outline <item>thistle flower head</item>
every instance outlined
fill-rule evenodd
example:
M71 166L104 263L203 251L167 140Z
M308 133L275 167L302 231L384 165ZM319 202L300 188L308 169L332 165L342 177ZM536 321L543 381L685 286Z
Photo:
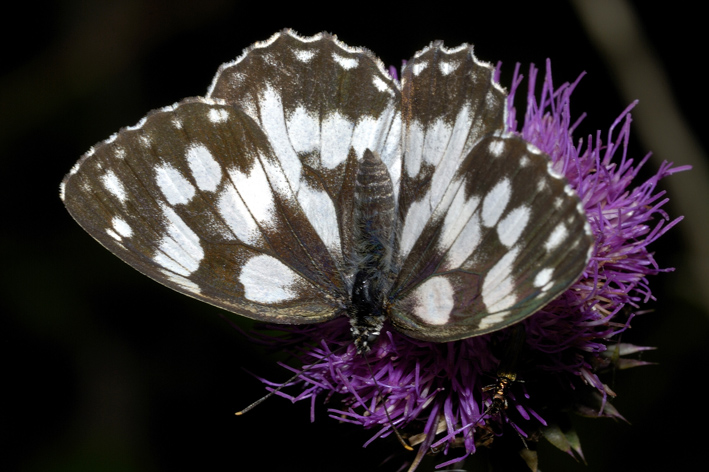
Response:
M625 357L648 348L617 342L643 304L653 299L647 276L673 269L660 269L647 247L682 219L671 220L661 207L669 200L656 188L661 179L686 168L666 163L646 182L636 182L638 173L649 157L636 162L627 154L633 104L623 111L607 131L580 140L573 135L578 124L570 110L571 96L580 80L554 87L548 63L540 94L536 94L538 71L533 65L529 71L525 114L519 124L514 99L522 90L523 76L516 70L507 103L508 115L507 128L549 155L557 172L562 173L580 196L596 241L592 256L581 278L552 303L512 328L451 343L432 343L415 340L386 328L366 356L356 354L345 317L326 324L291 328L286 338L300 349L292 352L303 365L292 370L299 373L299 393L292 394L282 390L276 394L294 401L310 400L314 410L318 399L339 398L341 406L328 410L331 417L372 430L370 442L393 434L394 425L419 452L411 466L414 470L424 452L437 451L445 455L438 467L449 465L485 447L495 448L502 440L518 441L521 447L544 437L571 455L582 457L580 447L563 421L569 411L591 416L622 418L609 401L616 395L601 379L605 369L638 366L644 363Z

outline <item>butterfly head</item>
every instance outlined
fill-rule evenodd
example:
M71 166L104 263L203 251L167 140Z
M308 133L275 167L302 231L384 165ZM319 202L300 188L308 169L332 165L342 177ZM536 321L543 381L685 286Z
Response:
M358 354L363 354L369 352L372 344L380 334L386 315L386 308L377 284L367 271L361 270L355 276L351 302L348 308L348 315L350 319L351 331L356 349Z

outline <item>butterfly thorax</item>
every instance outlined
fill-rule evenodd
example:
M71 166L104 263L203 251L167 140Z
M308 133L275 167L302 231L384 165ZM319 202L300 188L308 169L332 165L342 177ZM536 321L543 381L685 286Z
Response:
M353 210L354 232L353 230L354 252L351 256L354 273L350 303L347 310L351 325L351 330L358 353L368 352L372 343L379 334L386 317L387 295L392 279L392 256L395 231L395 215L396 209L392 182L387 169L377 154L366 149L357 171Z
M351 302L348 308L348 315L350 319L352 335L354 340L355 346L359 354L368 352L371 345L379 334L383 325L385 318L385 310L381 295L375 288L374 280L364 271L359 271L356 276L352 292Z

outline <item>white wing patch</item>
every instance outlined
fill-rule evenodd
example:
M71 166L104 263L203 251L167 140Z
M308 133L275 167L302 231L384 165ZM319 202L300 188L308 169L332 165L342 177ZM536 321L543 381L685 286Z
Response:
M451 184L451 192L457 187L455 195L445 214L438 246L441 251L447 252L445 262L444 269L460 267L476 248L479 244L482 231L478 209L480 204L480 198L473 196L469 199L465 199L465 191L460 181L455 185Z
M156 183L167 200L170 205L184 204L188 203L194 196L196 192L194 187L179 171L169 164L163 164L156 169Z
M428 62L416 62L413 66L413 72L414 76L418 76L429 65Z
M505 178L489 191L484 197L482 211L482 221L485 226L490 227L495 226L506 208L511 196L511 185L509 179Z
M543 287L549 283L552 279L553 272L554 272L553 268L545 268L538 273L535 278L533 283L535 287Z
M455 241L463 228L467 223L473 213L478 207L480 200L474 196L466 200L465 196L465 192L459 189L447 210L443 222L443 227L439 241L440 247L444 249L450 247Z
M300 61L306 63L310 62L315 55L315 51L311 50L295 50L294 53L295 57Z
M389 84L377 76L373 76L372 82L377 89L381 92L386 92L392 95L394 94Z
M376 150L380 147L378 142L380 138L379 131L383 129L382 121L388 119L388 116L384 115L379 120L372 116L365 116L359 119L353 132L351 140L351 145L354 149L358 159L362 157L365 149Z
M467 104L461 108L456 118L454 128L445 127L445 133L446 139L445 148L438 150L439 154L434 160L432 156L426 156L424 160L429 161L436 166L431 183L431 207L435 209L444 199L444 195L448 192L448 197L452 199L453 195L449 189L449 184L454 177L467 153L464 152L467 135L471 124L469 120L469 108ZM447 207L447 203L443 203L443 208Z
M229 227L237 239L247 244L253 245L257 245L261 242L260 231L257 225L243 201L239 196L234 186L228 185L224 189L219 195L217 206L218 210L224 221Z
M387 166L394 189L395 200L398 201L398 197L402 172L402 156L401 145L402 122L400 110L392 102L385 114L390 117L388 133L380 151L380 157L383 163Z
M304 182L300 187L297 197L301 207L323 242L328 247L330 254L338 258L341 256L341 243L339 229L335 207L333 202L330 197L326 192L313 189Z
M268 304L282 302L293 299L298 294L291 288L301 277L276 258L266 255L258 255L246 262L242 268L238 281L243 285L245 297L254 302Z
M437 165L440 159L447 147L452 133L452 127L441 118L439 116L425 131L424 145L422 151L423 160L428 164Z
M228 171L230 177L235 188L239 190L239 195L244 202L250 214L257 223L267 225L272 224L274 216L275 202L269 182L263 169L260 165L254 165L251 169L249 174L245 174L237 169L232 169Z
M482 227L479 215L476 211L467 221L465 225L457 236L455 240L448 250L446 261L446 267L453 268L460 267L472 254L479 246L482 234Z
M512 271L520 250L517 246L508 252L485 274L482 286L482 297L488 312L493 313L503 311L508 309L516 303L517 299Z
M187 161L193 176L200 190L204 191L215 192L222 178L222 172L221 167L209 150L203 144L192 144L187 149Z
M213 109L208 112L208 119L213 123L221 123L226 122L229 118L229 112L225 109ZM177 127L181 129L181 123L180 125L178 121Z
M401 257L405 258L410 252L429 219L431 213L431 209L428 201L424 199L413 202L410 206L401 232L400 251Z
M299 183L302 166L300 161L291 143L291 137L288 132L285 120L285 114L280 95L273 87L267 85L259 98L260 121L263 129L267 136L272 147L274 153L278 158L282 169L288 181L295 184Z
M317 118L306 110L303 106L298 106L287 120L287 128L291 143L296 153L309 153L315 151L318 147L320 143L320 127Z
M416 288L412 295L416 301L414 313L426 323L433 325L442 325L448 322L451 313L454 307L454 289L449 280L445 277L440 276L431 278Z
M133 230L127 222L118 216L117 216L112 218L112 226L117 234L124 238L130 238L133 234Z
M566 239L568 232L567 228L561 224L555 228L550 235L544 246L547 251L550 252L554 250Z
M493 140L490 144L488 150L491 155L495 157L500 157L502 154L505 148L505 142L502 140Z
M347 58L333 53L332 57L336 63L340 65L343 69L349 70L355 68L358 64L358 60L354 58Z
M488 314L483 318L481 319L477 329L483 330L494 327L498 326L505 321L505 319L512 313L509 311L503 311L501 312Z
M423 126L417 119L411 122L406 130L405 143L405 147L407 151L405 163L407 176L414 177L420 172L423 156L422 152L425 133Z
M450 74L456 70L460 65L460 62L456 61L448 62L443 61L439 63L439 68L441 72L444 76L446 76Z
M201 289L197 284L190 280L180 275L175 274L164 269L160 269L160 272L169 280L174 283L175 283L191 293L196 294L201 293Z
M127 195L124 187L122 183L114 172L109 170L100 178L105 188L120 201L123 203L127 200Z
M500 221L497 226L497 231L499 239L505 246L510 247L514 245L523 233L530 218L531 212L529 208L525 206L521 206L509 212L507 216Z
M159 242L159 252L153 257L156 264L170 271L183 276L188 276L199 268L200 263L204 256L204 251L201 246L199 238L187 225L171 207L161 204L164 216L164 222L167 232Z
M346 160L355 124L337 111L324 119L322 123L322 137L321 164L328 169L333 169Z

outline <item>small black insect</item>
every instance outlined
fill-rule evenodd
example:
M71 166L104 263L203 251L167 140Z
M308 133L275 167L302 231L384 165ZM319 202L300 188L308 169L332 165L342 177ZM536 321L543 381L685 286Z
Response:
M499 416L502 412L508 408L508 398L510 394L510 390L514 383L520 382L517 378L517 372L520 354L524 347L526 336L525 330L523 325L519 324L511 327L509 337L503 344L500 364L497 370L495 383L487 386L482 389L483 393L493 391L491 401L483 416L492 418Z

